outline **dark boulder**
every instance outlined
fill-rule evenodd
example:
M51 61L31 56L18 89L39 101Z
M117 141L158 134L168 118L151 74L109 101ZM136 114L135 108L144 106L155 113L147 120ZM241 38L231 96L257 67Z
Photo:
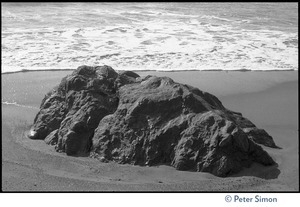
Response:
M92 152L108 160L112 160L122 163L129 163L141 165L153 165L163 163L169 164L180 170L189 170L194 171L209 172L219 176L226 176L239 171L244 167L249 167L253 161L266 165L271 165L275 163L273 159L258 145L253 142L238 124L242 120L236 120L237 115L240 119L241 114L229 111L222 104L216 97L208 93L203 92L190 86L176 83L168 77L146 77L140 83L125 85L119 89L119 95L120 101L117 109L114 113L103 118L95 132L93 139ZM248 125L254 126L250 122L244 125Z
M93 67L85 66L81 66L71 74L62 79L61 83L47 94L42 101L39 112L36 116L32 127L28 136L33 139L45 139L47 144L57 143L55 148L60 152L65 152L70 155L76 155L88 153L91 146L91 139L94 133L94 129L98 127L99 121L105 116L114 112L118 105L118 98L117 94L116 81L120 79L120 75L109 66ZM127 84L135 81L131 72L129 77L123 73L122 78L127 80ZM136 73L135 77L139 77Z
M137 165L146 165L169 164L180 170L207 172L223 177L238 172L244 167L249 167L254 161L268 166L276 163L259 144L275 148L276 146L271 136L265 131L257 127L240 113L227 110L218 98L191 86L177 83L167 77L148 76L141 79L138 74L130 71L117 72L108 66L95 67L81 66L70 75L64 78L60 84L45 96L42 102L40 111L35 118L31 133L31 139L45 139L46 143L55 145L57 151L64 152L68 155L81 155L90 153L90 157L98 157L102 162L115 161L119 163L129 163Z

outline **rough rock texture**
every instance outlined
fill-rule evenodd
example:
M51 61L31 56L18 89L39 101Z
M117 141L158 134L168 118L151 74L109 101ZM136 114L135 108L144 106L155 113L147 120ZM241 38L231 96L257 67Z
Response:
M56 151L65 152L69 155L82 154L89 152L91 145L91 138L93 137L94 131L103 117L114 112L118 104L118 98L116 89L124 84L132 83L135 79L130 72L121 74L116 73L112 68L107 66L99 67L95 67L81 66L70 75L62 79L61 83L46 95L41 104L39 112L35 118L30 138L35 139L45 139L46 143L56 143Z
M81 66L70 75L64 78L60 84L46 95L42 102L40 110L35 119L29 137L33 139L45 139L47 144L55 145L57 151L64 152L68 155L80 155L89 153L93 157L98 157L102 162L112 161L142 165L170 164L179 170L186 170L208 172L218 176L226 176L239 171L244 167L249 167L253 161L266 165L275 164L274 160L258 144L276 148L274 141L264 130L258 128L241 114L226 109L216 97L191 86L177 83L167 77L148 76L142 79L136 73L128 71L118 73L108 66L95 67Z

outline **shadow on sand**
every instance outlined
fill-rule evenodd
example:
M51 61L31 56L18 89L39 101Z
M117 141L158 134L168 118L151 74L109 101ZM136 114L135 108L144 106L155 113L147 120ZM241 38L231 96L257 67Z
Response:
M281 172L278 168L278 164L275 164L271 166L265 166L261 164L254 162L249 168L245 168L241 171L238 173L231 175L227 176L230 177L245 177L243 176L255 177L268 180L278 178L278 177ZM90 157L90 153L88 152L84 153L76 154L74 154L68 156L77 157ZM150 166L153 167L158 167L161 165L170 166L171 168L171 163L160 163ZM28 136L30 130L25 130L25 132L23 132L23 134L27 139L31 139ZM193 170L187 170L189 172L198 173L200 173ZM175 167L174 170L176 170ZM143 165L138 165L141 166Z
M281 172L278 168L278 164L277 164L270 166L265 166L261 164L257 163L253 163L250 168L245 168L240 172L230 176L228 177L236 177L251 176L260 178L268 180L278 178L278 177Z

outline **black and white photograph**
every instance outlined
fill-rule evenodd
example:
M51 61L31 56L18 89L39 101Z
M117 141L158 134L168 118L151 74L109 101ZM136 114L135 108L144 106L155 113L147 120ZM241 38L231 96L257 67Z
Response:
M197 192L202 193L229 192L299 192L298 49L298 3L288 2L20 2L1 2L1 24L2 172L2 192L158 192ZM250 202L285 202L258 194ZM238 193L223 202L245 202Z

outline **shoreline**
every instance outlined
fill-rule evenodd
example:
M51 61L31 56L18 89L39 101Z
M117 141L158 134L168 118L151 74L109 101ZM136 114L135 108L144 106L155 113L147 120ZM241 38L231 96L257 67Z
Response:
M172 72L216 72L260 72L289 72L287 71L293 72L297 71L298 73L298 69L279 69L261 70L241 69L224 70L222 69L199 69L179 70L152 70L144 69L146 70L140 69L142 70L132 70L130 71L137 72L167 72L165 73ZM55 71L73 71L77 69L70 68L66 68L64 69L24 69L16 71L7 72L3 72L1 73L2 75L7 74L24 73L31 72L36 72ZM116 71L122 72L127 70L117 70L116 68Z
M160 76L167 76L180 83L187 84L200 89L201 90L212 94L220 98L228 95L252 92L261 91L283 82L292 81L298 81L298 71L278 71L274 72L266 71L241 72L237 71L228 72L224 71L184 71L170 72L144 71L140 72L134 71L142 77L149 75ZM48 71L33 71L10 73L3 74L2 79L2 90L4 95L6 92L15 93L22 88L17 88L12 82L19 82L24 77L26 83L25 87L29 87L33 90L36 90L35 83L38 79L45 83L37 92L36 96L30 98L36 99L37 95L41 100L48 91L60 83L61 79L65 76L73 72L69 70L50 70ZM10 103L16 102L23 105L25 104L16 100L10 100L2 99L2 103L6 101ZM34 106L39 108L39 104ZM217 79L218 84L215 84ZM26 100L26 97L22 98ZM10 79L12 79L10 83Z

